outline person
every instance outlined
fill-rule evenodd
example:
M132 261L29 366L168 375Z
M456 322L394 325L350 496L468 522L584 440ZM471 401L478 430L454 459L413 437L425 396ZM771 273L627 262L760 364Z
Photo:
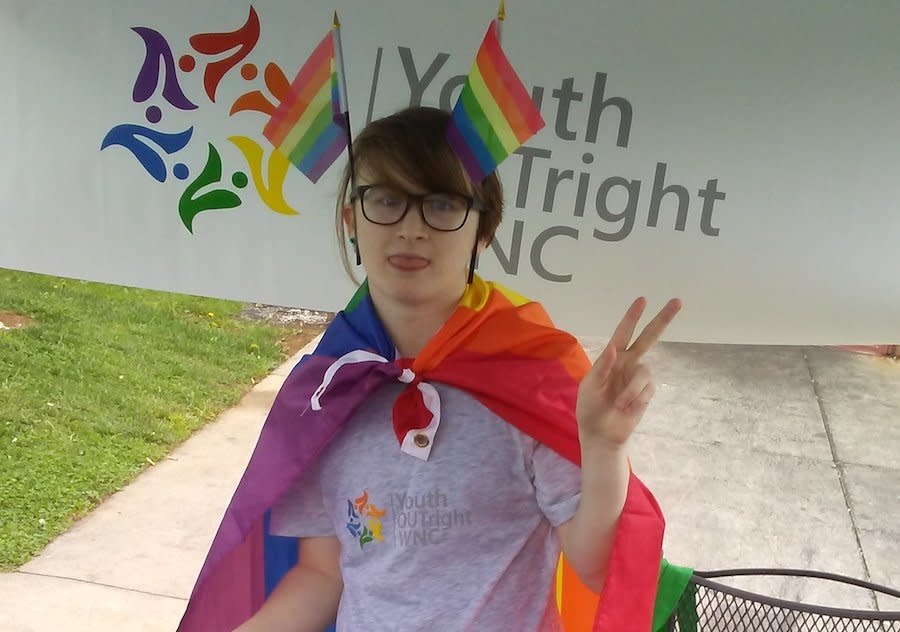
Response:
M316 352L330 357L305 408L326 413L340 392L366 390L359 404L275 500L267 526L274 536L299 538L299 561L285 573L258 610L237 630L322 630L335 623L337 630L557 630L563 625L556 598L560 552L584 587L601 593L613 559L637 556L656 574L661 554L661 517L650 493L635 480L627 456L627 442L652 398L656 387L643 359L681 307L672 299L636 338L635 331L647 303L640 297L630 307L592 367L576 339L554 328L540 306L473 273L477 255L488 247L502 218L503 192L497 173L472 183L444 137L450 114L432 107L412 107L370 123L358 136L338 194L336 226L346 268L352 273L347 244L366 278L347 310L336 318ZM651 544L623 545L623 511L634 495L645 503L628 522L653 522ZM363 364L396 377L371 387L369 379L350 377L354 364ZM370 341L348 343L336 352L328 338L352 335ZM356 315L369 309L369 322ZM307 427L297 422L292 433Z

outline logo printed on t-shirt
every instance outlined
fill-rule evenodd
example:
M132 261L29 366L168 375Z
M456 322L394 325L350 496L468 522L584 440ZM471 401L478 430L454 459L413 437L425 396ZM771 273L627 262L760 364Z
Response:
M451 534L469 531L473 523L471 510L458 510L452 506L447 495L438 489L424 493L390 493L389 500L392 516L394 541L403 547L443 544Z
M374 541L383 542L382 527L381 519L385 517L386 511L369 502L368 491L364 490L363 494L352 501L348 499L348 519L347 528L353 537L358 539L361 548Z

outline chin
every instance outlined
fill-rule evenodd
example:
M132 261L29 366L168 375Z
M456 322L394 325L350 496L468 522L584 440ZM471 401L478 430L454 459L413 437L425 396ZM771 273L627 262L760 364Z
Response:
M442 300L449 295L455 293L461 294L465 286L464 282L457 288L448 286L445 279L442 283L426 275L416 278L394 278L380 285L383 292L398 301L409 304L429 303Z
M435 296L434 285L426 282L418 281L404 281L400 280L390 284L389 292L392 297L406 303L418 303L427 301Z

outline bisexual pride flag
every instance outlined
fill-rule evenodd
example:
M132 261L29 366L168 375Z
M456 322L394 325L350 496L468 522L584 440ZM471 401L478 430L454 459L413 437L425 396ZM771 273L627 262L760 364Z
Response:
M298 540L268 534L269 509L311 466L369 396L387 382L398 381L407 385L394 404L394 425L399 447L410 433L427 428L440 409L422 397L432 381L462 389L509 423L577 464L580 460L575 404L579 383L591 364L576 338L555 328L541 305L476 275L449 320L414 359L401 359L377 315L365 283L328 328L314 353L303 358L289 375L276 398L249 463L222 520L179 627L179 632L210 632L234 629L259 609L283 575L298 561ZM603 592L599 597L583 586L562 557L557 577L557 602L567 631L649 632L660 571L664 520L651 492L632 473L624 507L617 527Z
M338 157L347 145L347 136L341 104L338 74L341 70L335 56L337 32L337 27L324 37L293 80L288 94L282 101L264 128L263 135L303 173L314 183Z
M453 111L447 134L448 141L474 183L480 182L488 175L508 156L544 126L544 121L522 82L508 60L500 44L498 21L493 19L487 32Z

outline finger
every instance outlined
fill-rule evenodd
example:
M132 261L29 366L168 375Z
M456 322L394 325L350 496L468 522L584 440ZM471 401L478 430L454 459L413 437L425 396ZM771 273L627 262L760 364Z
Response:
M608 344L595 362L591 370L591 379L601 384L607 380L615 364L617 357L617 352L615 348L612 344Z
M626 412L633 414L646 408L652 399L656 391L655 384L651 381L632 402Z
M632 415L641 411L647 407L655 393L656 389L655 385L651 380L642 390L626 407L621 410L626 414Z
M642 356L654 346L662 334L678 313L682 306L680 299L671 299L660 311L656 316L644 329L628 350L633 353L633 358L636 360Z
M652 377L648 368L642 365L638 365L632 374L625 387L616 397L615 402L615 406L622 410L626 410L641 394L652 381Z
M608 344L613 346L619 351L623 351L627 349L635 330L636 326L640 319L646 306L646 301L643 297L639 297L631 304L623 318L617 326Z

